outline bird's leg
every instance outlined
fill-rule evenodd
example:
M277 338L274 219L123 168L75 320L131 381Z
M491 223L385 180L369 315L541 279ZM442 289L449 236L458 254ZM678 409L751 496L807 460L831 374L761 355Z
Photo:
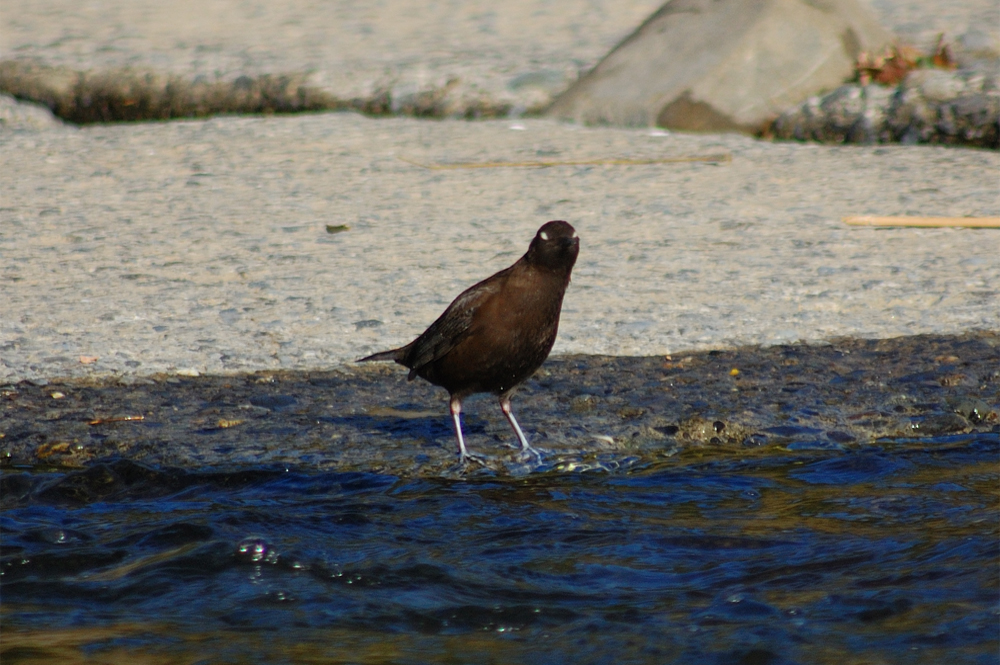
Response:
M521 444L521 452L534 455L538 460L542 459L541 455L536 449L531 446L516 420L512 411L510 397L509 395L501 395L499 399L500 406Z
M459 464L464 466L470 459L481 463L485 462L481 456L469 453L466 448L462 431L461 420L461 398L452 396L449 403L449 408L453 423L460 455Z

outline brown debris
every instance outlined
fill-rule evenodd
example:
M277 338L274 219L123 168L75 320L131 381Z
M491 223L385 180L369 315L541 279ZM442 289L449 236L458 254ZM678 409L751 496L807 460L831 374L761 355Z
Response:
M100 425L108 423L126 422L137 421L144 421L144 415L139 415L135 416L129 416L105 418L97 418L87 422L92 426Z
M920 68L956 69L957 65L949 44L945 43L943 33L939 36L933 51L927 55L921 55L918 49L909 45L897 44L887 47L882 53L870 54L864 51L859 54L855 65L856 79L861 85L867 85L872 82L888 86L896 85L902 81L910 71Z

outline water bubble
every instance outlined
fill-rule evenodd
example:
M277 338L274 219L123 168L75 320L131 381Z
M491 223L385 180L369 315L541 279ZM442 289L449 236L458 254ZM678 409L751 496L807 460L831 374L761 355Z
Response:
M259 563L261 562L273 564L277 562L279 555L270 543L263 539L257 538L248 538L241 541L237 547L237 557L242 560L249 563Z

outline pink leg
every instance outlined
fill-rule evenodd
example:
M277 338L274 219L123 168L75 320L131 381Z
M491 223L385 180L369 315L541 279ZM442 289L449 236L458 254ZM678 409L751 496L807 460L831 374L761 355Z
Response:
M477 455L469 453L466 448L462 431L461 420L461 399L457 397L452 396L449 403L449 409L453 422L455 433L460 455L459 463L464 465L470 460L482 462L483 458Z
M460 415L461 415L461 400L456 397L451 397L449 404L450 413L453 421L454 429L460 454L460 460L464 461L467 455L467 452L462 431Z
M522 451L535 455L540 461L541 457L540 453L530 445L515 418L512 412L510 398L508 395L502 395L499 400L500 406L503 412L520 442Z

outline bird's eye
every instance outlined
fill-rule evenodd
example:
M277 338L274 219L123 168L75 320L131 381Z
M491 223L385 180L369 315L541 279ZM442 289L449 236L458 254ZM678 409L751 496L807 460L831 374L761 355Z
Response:
M548 234L545 232L541 232L539 235L542 240L548 240L549 238Z

